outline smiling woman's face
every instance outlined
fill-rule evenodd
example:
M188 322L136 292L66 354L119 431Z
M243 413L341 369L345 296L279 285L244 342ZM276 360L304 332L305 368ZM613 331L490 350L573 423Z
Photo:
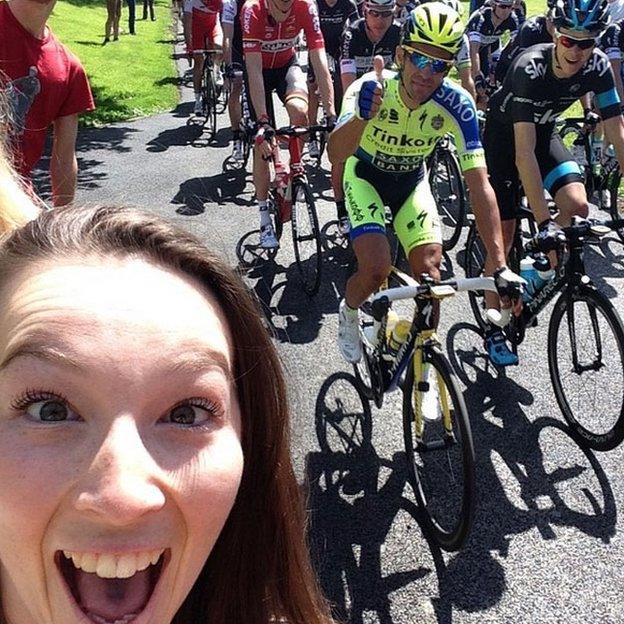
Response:
M190 279L138 259L95 259L51 264L41 262L18 273L4 289L0 331L0 585L3 610L10 624L73 624L129 622L136 624L169 624L194 583L216 541L236 498L243 467L240 415L233 382L231 337L222 312L214 297Z

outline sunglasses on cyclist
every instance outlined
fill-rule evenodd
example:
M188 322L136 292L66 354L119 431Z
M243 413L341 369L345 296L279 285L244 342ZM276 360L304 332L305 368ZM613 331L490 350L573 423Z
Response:
M509 9L509 10L513 9L513 4L509 4L497 2L494 2L495 6L502 9Z
M375 9L370 9L370 7L367 11L367 12L374 17L385 19L393 15L393 11L379 11Z
M571 48L575 46L583 50L588 50L596 45L596 39L592 38L577 39L558 33L557 38L565 48Z
M447 61L439 59L432 58L412 49L413 48L404 47L408 57L413 66L418 69L423 70L429 67L433 73L444 73L449 70L454 61L452 60Z

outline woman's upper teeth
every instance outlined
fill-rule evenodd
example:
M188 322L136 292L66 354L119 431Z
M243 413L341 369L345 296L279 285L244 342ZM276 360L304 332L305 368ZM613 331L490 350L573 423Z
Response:
M89 573L93 573L102 578L129 578L139 571L146 569L149 565L156 564L165 549L137 552L118 555L83 552L63 551L66 558L71 559L75 567Z

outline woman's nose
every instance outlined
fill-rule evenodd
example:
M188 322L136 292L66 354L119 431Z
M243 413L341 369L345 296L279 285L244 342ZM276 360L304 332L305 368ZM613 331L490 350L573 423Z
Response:
M80 481L75 506L78 511L89 513L108 523L121 526L130 525L148 514L159 510L165 505L166 497L157 480L158 466L146 447L133 418L123 417L116 420L108 431L93 460L85 476Z

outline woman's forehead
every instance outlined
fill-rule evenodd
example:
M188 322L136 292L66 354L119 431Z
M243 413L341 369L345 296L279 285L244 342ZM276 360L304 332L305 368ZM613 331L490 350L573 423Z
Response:
M228 326L222 311L213 294L190 278L139 259L105 259L87 262L69 261L51 263L43 262L25 269L6 287L5 304L0 315L0 347L4 352L15 339L22 341L29 335L55 337L94 344L102 342L121 348L173 350L179 344L192 344L223 353L230 359L230 339Z

